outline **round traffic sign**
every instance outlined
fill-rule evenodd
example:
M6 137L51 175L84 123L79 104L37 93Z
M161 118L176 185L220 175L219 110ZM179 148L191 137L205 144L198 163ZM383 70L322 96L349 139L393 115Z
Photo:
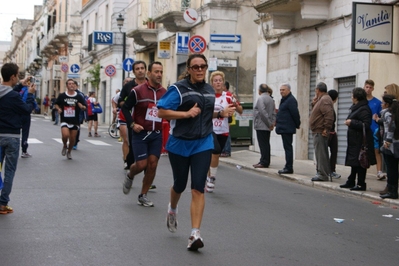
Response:
M109 66L106 66L105 70L105 74L110 77L112 77L116 74L116 70L115 66L111 65L107 65Z
M64 63L61 65L61 71L65 73L69 72L68 71L68 64Z
M189 50L193 53L203 53L206 49L206 42L204 38L202 36L198 35L193 35L189 40L188 46Z
M198 14L196 10L191 8L189 8L184 12L183 16L184 20L188 23L192 24L196 22L197 22L198 18Z
M75 64L72 64L70 68L71 72L76 74L77 73L81 70L80 69L79 65Z

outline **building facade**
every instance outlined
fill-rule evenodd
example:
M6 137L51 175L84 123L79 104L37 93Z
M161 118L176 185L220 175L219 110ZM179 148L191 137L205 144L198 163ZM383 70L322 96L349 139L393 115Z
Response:
M338 103L336 107L337 117L337 128L339 142L338 155L338 163L343 164L345 159L346 145L346 134L347 128L344 124L349 108L352 104L350 94L353 87L363 87L365 79L374 79L376 84L374 94L377 98L381 98L385 85L392 83L399 84L399 80L397 74L399 59L397 55L399 30L394 27L393 38L394 47L392 53L351 52L352 26L352 1L336 0L268 0L259 2L255 9L259 12L257 50L256 84L266 83L277 92L273 94L278 109L281 97L278 92L280 83L289 83L292 88L292 94L297 98L301 117L301 126L294 139L295 159L313 159L313 147L312 138L309 128L310 103L315 94L315 87L318 82L325 82L329 89L336 89L339 93ZM272 147L272 154L283 157L284 153L280 136L273 133L271 137ZM378 1L394 5L394 17L397 16L397 1ZM371 3L376 1L355 1L358 2ZM258 145L254 145L254 149L258 150Z

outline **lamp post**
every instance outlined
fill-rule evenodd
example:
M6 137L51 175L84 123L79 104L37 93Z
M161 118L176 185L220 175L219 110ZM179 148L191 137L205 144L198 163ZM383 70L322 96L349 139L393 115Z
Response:
M123 62L124 62L126 54L126 32L123 32L123 43L122 60L122 69L123 69L122 76L122 85L125 78L125 70L123 68ZM119 27L120 33L124 23L124 19L122 15L120 13L119 15L116 19L117 23L117 26Z

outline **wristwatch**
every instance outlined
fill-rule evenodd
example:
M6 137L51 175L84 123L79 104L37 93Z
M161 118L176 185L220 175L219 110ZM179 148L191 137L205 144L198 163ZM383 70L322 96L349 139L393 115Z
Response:
M136 122L132 122L130 126L132 129L134 127L135 123Z

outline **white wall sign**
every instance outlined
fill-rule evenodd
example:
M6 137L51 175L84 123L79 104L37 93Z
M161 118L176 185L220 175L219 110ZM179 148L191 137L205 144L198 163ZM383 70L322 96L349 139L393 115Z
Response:
M159 41L158 44L158 58L163 59L169 59L171 55L171 43L167 41Z
M215 42L211 42L207 45L209 45L209 50L222 51L237 51L237 52L241 51L241 43L223 43Z
M210 71L216 71L217 69L217 63L218 59L215 57L211 57L209 58L208 59L208 66L209 64L208 69Z
M68 56L59 56L58 58L60 63L68 63Z
M352 51L371 52L392 52L393 30L393 5L365 3L353 2L352 21L352 40L351 49Z
M218 59L217 62L217 66L222 67L237 67L237 60L225 59Z

